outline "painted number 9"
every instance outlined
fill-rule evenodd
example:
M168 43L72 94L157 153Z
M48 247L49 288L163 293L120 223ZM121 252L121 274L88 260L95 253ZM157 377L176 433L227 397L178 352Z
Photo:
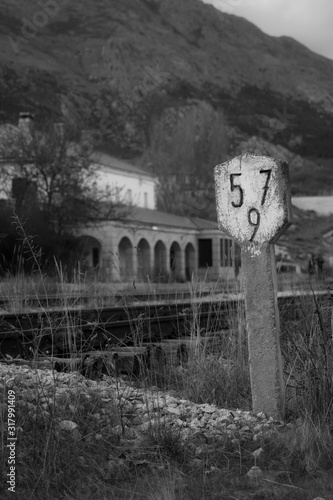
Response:
M235 177L239 177L243 174L239 173L235 174L230 174L230 188L231 192L238 191L238 197L237 201L232 201L231 204L234 208L239 208L243 205L244 199L244 193L243 189L240 185L235 183ZM254 228L250 241L253 241L258 230L260 223L260 214L259 210L253 207L248 210L247 218L250 226ZM261 174L266 174L266 179L261 200L261 207L265 203L268 190L268 187L271 175L271 169L263 169L258 172Z
M250 225L250 226L254 227L254 230L252 235L250 239L251 243L253 241L260 224L260 215L259 211L255 208L251 208L248 212L248 221Z

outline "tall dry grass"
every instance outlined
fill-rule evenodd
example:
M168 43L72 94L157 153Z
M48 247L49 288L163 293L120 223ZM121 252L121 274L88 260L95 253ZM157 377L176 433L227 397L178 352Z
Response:
M238 491L249 491L263 498L312 499L318 491L320 481L321 492L333 493L333 485L329 475L333 469L333 421L332 412L333 376L333 340L330 320L331 304L313 294L299 300L298 312L291 315L292 304L282 312L282 341L287 389L288 426L273 436L266 435L257 443L239 441L237 448L226 440L209 450L199 466L195 459L196 443L186 442L162 421L142 435L139 448L135 448L134 460L126 460L127 446L134 447L113 430L135 417L127 414L123 399L117 396L108 404L107 421L95 416L104 414L101 398L93 391L76 392L75 387L63 393L60 399L56 396L56 372L52 370L53 392L46 399L41 381L34 405L24 399L24 391L17 397L18 455L17 497L34 500L73 499L166 499L218 498L222 491L225 498L237 498ZM141 369L135 380L128 375L115 374L115 380L124 379L148 390L152 386L171 391L194 402L215 404L219 407L247 409L251 408L251 393L243 301L235 295L235 302L226 308L221 298L202 296L203 284L192 281L191 295L185 321L179 318L180 337L169 344L164 343L158 352L154 342L150 342L153 353L148 367L141 359ZM0 385L1 404L0 409L1 469L6 471L6 387ZM75 319L68 304L64 303L63 324L67 342L73 355L77 354ZM136 347L149 347L149 317L132 323L131 336ZM253 464L267 471L267 483L249 484L245 474ZM59 432L59 422L69 420L77 425L77 432ZM36 358L45 330L36 333ZM47 330L56 335L56 328L50 314ZM255 462L252 453L259 445L264 451ZM41 289L47 290L47 278L40 272ZM213 322L212 310L219 312ZM217 330L213 335L208 334L213 327ZM153 306L157 314L160 303ZM26 391L35 390L28 385Z

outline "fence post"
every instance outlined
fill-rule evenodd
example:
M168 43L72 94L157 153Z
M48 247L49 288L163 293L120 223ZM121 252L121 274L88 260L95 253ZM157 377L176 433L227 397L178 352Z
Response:
M288 163L269 157L245 154L215 167L215 181L217 212L219 227L241 245L242 269L248 342L253 409L254 413L263 412L277 419L284 418L284 386L282 360L279 340L280 330L277 300L277 286L274 244L283 232L290 226L292 218L289 173Z

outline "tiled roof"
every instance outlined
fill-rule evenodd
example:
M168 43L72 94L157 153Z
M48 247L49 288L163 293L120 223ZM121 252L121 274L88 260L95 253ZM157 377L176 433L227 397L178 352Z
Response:
M333 214L333 196L316 196L312 197L292 197L292 204L298 208L304 210L313 211L317 213L317 215L326 216Z
M144 169L127 162L127 161L116 158L104 153L99 152L95 152L91 154L91 159L95 162L103 166L123 171L134 173L141 176L147 176L152 178L154 177L151 173Z
M152 210L143 208L135 207L132 212L128 217L129 220L153 226L165 226L183 228L193 230L211 229L210 230L218 229L217 223L210 221L198 218L177 215L157 210Z
M218 230L218 227L217 222L212 221L195 217L192 217L192 220L196 226L199 230Z
M152 210L138 207L134 207L132 214L128 217L131 221L140 222L145 224L157 226L159 225L176 227L180 227L193 230L197 229L195 225L191 220L191 218L168 213L156 210Z

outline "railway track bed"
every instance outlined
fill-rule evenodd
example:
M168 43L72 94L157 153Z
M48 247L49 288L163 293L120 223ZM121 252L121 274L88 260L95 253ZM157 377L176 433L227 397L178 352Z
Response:
M232 298L218 297L196 301L177 301L172 303L150 302L131 305L100 308L57 308L28 311L18 314L3 311L0 315L0 353L3 357L7 355L13 358L36 359L36 355L63 359L77 356L82 360L83 355L93 357L92 353L112 351L119 359L130 358L138 347L160 346L162 350L171 350L171 346L187 345L198 336L205 338L221 335L221 333L234 329L235 323L244 320L243 302L240 296L233 295ZM315 301L312 293L305 292L301 294L279 294L278 301L281 316L296 321L305 314L313 314L317 303L325 303L328 309L331 298L329 292L317 292Z

